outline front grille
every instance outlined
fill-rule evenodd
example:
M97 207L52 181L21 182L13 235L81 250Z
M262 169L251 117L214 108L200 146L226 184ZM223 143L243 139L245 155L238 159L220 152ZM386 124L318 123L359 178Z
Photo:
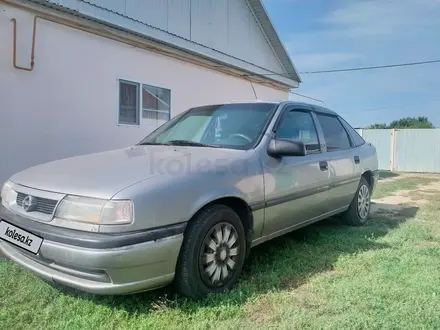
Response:
M36 199L37 203L35 210L35 212L38 212L46 214L53 214L54 209L58 202L57 200L48 199L34 196L32 196ZM29 195L27 195L22 193L18 193L16 201L17 205L21 207L22 205L23 199Z

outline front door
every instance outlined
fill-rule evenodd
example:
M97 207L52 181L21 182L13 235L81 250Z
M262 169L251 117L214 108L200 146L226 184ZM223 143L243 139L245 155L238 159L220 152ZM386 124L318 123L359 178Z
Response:
M319 216L327 212L327 201L329 185L329 173L327 164L323 160L323 154L321 150L315 123L310 111L299 109L291 109L284 112L278 125L275 129L275 138L297 140L304 142L307 151L305 156L286 156L279 158L274 158L265 154L263 161L266 204L265 223L263 231L263 235L273 234L295 226Z

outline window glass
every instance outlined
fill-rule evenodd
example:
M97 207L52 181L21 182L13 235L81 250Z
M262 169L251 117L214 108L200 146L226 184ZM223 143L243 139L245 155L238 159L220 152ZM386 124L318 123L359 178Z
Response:
M139 84L124 81L120 81L119 86L119 124L138 125L139 123Z
M136 125L140 125L140 114L142 109L142 122L149 126L159 126L170 120L171 114L170 109L171 91L167 89L128 81L120 80L119 83L119 124Z
M346 129L352 137L355 146L360 146L364 144L365 142L365 141L352 126L347 123L343 118L339 117L339 118L344 125Z
M201 115L197 116L190 116L183 120L179 122L171 129L162 134L157 138L155 142L159 142L161 143L173 140L180 140L201 141L202 136L205 131L208 124L211 118L209 115Z
M315 126L312 117L310 113L306 112L297 111L293 110L285 113L279 125L276 130L276 138L300 141L304 143L307 151L311 152L320 150L319 142Z
M144 84L142 87L142 118L153 125L153 126L157 126L161 125L170 119L170 109L171 91L167 89L163 88L156 87Z
M317 114L320 123L323 130L324 136L328 151L343 150L351 148L350 140L346 131L337 117L319 114Z
M139 143L161 143L165 144L171 141L178 140L182 140L236 149L248 149L252 147L262 135L267 124L271 116L277 105L269 103L239 103L237 104L224 104L205 106L193 108L181 115L175 117L145 138Z

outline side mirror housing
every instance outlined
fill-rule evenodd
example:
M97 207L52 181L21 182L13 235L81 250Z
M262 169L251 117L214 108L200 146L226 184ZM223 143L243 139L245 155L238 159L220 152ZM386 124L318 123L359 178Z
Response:
M273 157L292 156L306 156L306 149L304 143L300 141L296 141L280 139L272 139L269 143L268 149L267 151L269 155Z

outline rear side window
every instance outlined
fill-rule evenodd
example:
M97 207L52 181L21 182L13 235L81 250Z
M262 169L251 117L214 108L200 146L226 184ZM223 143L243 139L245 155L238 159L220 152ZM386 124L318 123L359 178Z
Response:
M327 151L345 150L351 148L350 140L346 131L341 123L337 117L326 115L320 114L316 114L323 130L325 140L327 147Z
M356 130L351 127L343 118L339 117L340 120L344 126L351 136L354 144L357 147L363 145L365 142L365 140L358 134Z

